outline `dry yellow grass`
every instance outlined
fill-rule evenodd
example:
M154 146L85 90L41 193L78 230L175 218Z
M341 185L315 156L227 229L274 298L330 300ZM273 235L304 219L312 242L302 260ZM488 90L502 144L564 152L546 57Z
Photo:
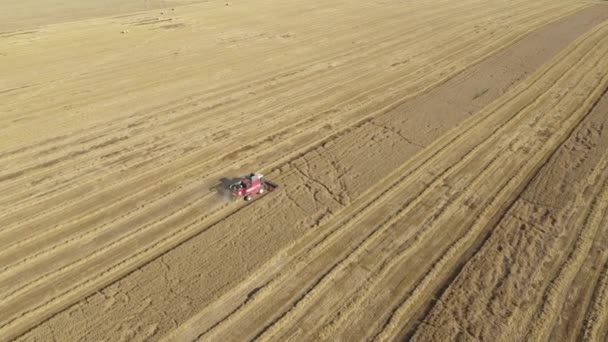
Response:
M502 84L506 88L465 91L469 70L542 27L592 6L591 1L429 1L339 2L255 0L228 4L216 1L110 17L84 19L0 33L0 247L0 337L25 339L171 339L235 340L336 339L448 338L463 331L459 316L445 318L470 293L454 284L476 274L475 262L486 247L533 178L541 178L550 161L589 116L608 86L608 27L598 15L577 29L587 32L523 81L526 71L514 81L488 80L490 85ZM577 277L592 278L598 289L584 296L589 319L575 321L582 337L599 339L606 324L606 279L597 272L577 273L592 252L607 255L593 240L606 234L601 224L606 215L605 192L598 190L563 199L571 209L572 247L556 254L554 266L532 276L540 285L531 297L540 302L522 309L504 322L497 316L467 333L476 338L556 338L555 324ZM220 178L259 170L281 185L280 190L248 204L224 202L212 189ZM452 116L459 102L436 109L432 90L442 87L466 104L471 112ZM584 190L607 176L600 160L588 169L571 171L584 182L577 187ZM419 324L427 320L448 321L444 330ZM432 115L415 113L422 107ZM499 321L502 331L491 330ZM446 292L439 306L435 299Z

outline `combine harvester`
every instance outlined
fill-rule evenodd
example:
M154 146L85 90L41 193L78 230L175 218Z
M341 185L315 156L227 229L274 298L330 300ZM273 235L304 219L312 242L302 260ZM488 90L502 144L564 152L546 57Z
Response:
M243 197L245 201L250 201L253 195L262 194L266 192L270 192L277 188L278 185L263 178L263 175L258 173L251 173L240 180L230 185L229 188L234 199Z

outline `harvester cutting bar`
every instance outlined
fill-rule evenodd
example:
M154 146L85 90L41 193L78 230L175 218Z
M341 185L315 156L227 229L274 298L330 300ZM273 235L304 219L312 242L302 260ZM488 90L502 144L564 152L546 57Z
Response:
M265 189L269 192L273 191L274 189L278 188L278 185L276 183L269 181L265 179L263 179Z

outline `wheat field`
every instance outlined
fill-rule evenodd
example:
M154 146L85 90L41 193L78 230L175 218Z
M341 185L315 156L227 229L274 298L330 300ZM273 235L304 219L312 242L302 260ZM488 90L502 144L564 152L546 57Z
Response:
M608 5L590 1L557 0L371 1L145 1L128 4L57 0L42 7L40 0L0 3L0 183L0 339L30 341L89 341L393 340L604 341L608 333ZM229 200L217 192L218 183L256 170L280 187L249 202Z

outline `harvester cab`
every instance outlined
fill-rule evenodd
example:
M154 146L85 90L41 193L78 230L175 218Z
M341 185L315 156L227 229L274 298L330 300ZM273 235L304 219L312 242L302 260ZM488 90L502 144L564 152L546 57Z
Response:
M264 179L262 174L258 173L251 173L241 179L241 180L230 185L230 189L233 197L235 198L242 197L246 201L250 201L253 195L261 194L272 191L278 187L275 183L268 181Z

